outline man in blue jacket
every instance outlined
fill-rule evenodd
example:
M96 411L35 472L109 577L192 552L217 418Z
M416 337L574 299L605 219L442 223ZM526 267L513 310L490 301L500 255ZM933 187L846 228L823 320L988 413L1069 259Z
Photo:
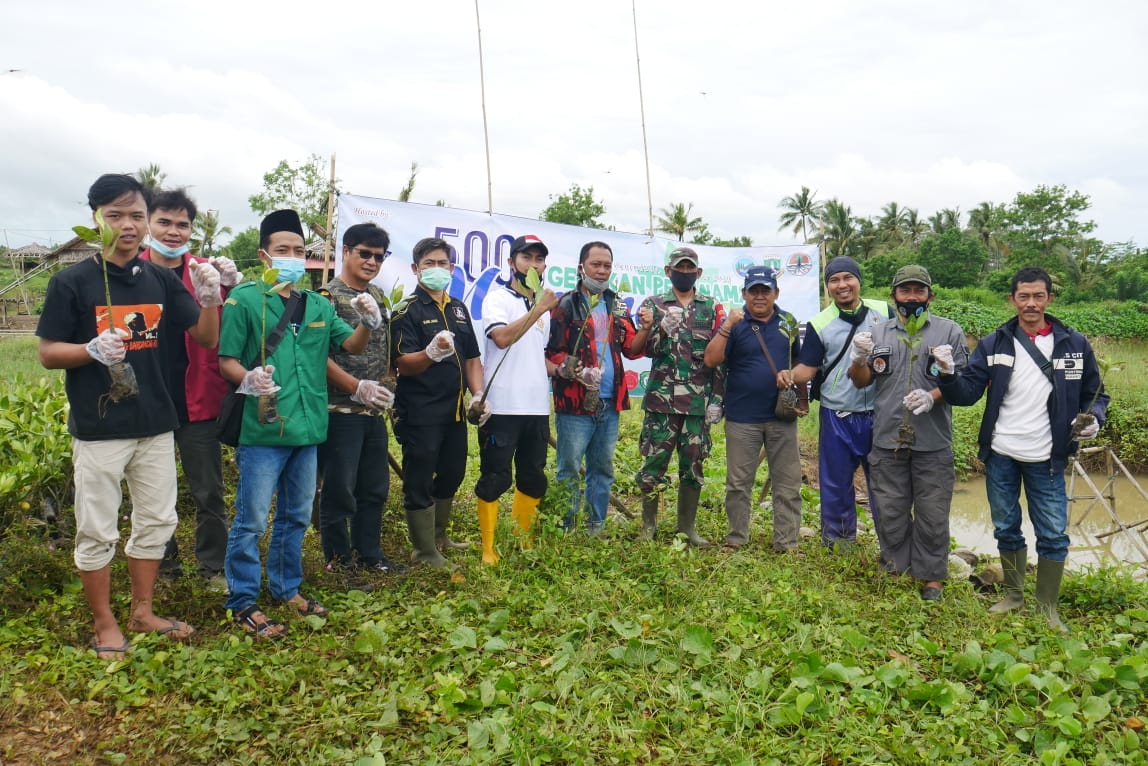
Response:
M1057 613L1058 596L1069 544L1067 502L1064 474L1068 459L1076 450L1078 441L1094 438L1103 424L1108 403L1094 353L1086 338L1045 312L1052 298L1052 279L1042 268L1021 268L1011 280L1010 301L1018 314L980 342L967 365L956 373L949 355L936 353L943 399L953 405L972 405L988 390L988 398L978 437L980 459L985 463L987 493L1005 580L1006 597L989 609L993 613L1007 613L1022 607L1027 547L1021 530L1020 487L1024 485L1037 542L1038 559L1036 593L1038 606L1053 628L1068 632Z

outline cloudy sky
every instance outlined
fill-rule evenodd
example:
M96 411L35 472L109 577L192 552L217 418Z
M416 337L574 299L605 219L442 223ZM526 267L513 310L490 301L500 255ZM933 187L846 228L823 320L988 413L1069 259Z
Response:
M928 215L943 207L1005 201L1040 184L1063 184L1091 195L1099 237L1148 243L1148 6L1133 0L973 0L943 4L904 0L821 0L816 3L637 0L637 18L654 209L688 201L719 236L750 235L756 244L788 244L791 235L777 232L777 201L806 185L869 216L891 199ZM86 187L103 171L131 172L152 162L237 230L257 222L246 201L278 161L335 154L343 191L393 199L405 183L412 160L422 168L412 200L485 211L487 192L475 9L472 0L282 2L52 2L4 2L0 17L0 228L9 245L67 240L69 226L86 221ZM583 0L577 3L480 0L494 211L536 219L549 200L575 183L591 185L608 210L604 221L629 232L646 228L648 215L631 3L624 0Z

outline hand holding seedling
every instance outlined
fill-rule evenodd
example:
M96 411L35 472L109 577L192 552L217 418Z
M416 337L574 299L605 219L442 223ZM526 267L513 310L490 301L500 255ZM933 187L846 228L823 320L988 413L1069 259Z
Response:
M381 312L377 303L371 295L365 292L356 296L350 303L358 315L361 323L371 330L378 329L382 324L382 319Z
M851 362L855 364L867 364L874 348L874 344L871 332L862 332L856 333L852 342L851 351Z
M944 344L931 349L939 373L943 375L952 375L955 371L952 346L948 344Z
M660 323L661 330L668 336L676 335L683 325L684 319L684 311L682 307L678 306L673 306L666 309L666 312Z
M566 380L573 380L578 379L584 370L584 366L580 359L570 353L554 371L557 376Z
M217 270L220 276L220 286L227 288L233 287L243 279L243 275L239 272L233 260L225 256L210 257L208 262Z
M641 330L649 330L653 328L654 322L654 313L652 307L644 307L639 310L638 315Z
M221 306L223 301L220 291L221 277L220 272L210 265L193 261L188 264L192 284L197 300L202 307L207 308Z
M576 376L576 379L584 386L588 388L598 388L601 382L602 370L600 367L583 367Z
M915 415L920 415L931 411L934 405L934 399L931 394L923 389L914 389L903 398L903 405Z
M425 349L428 356L433 362L438 363L450 357L455 353L454 336L453 332L442 330L433 337L431 341Z
M121 328L105 330L87 343L87 352L94 360L106 366L123 361L126 355L126 350L122 339L130 336Z
M393 405L394 394L385 387L375 381L363 379L358 382L356 392L350 396L351 400L362 405L378 409L388 409Z
M236 388L237 393L245 395L264 395L277 392L280 388L274 381L272 377L274 366L269 365L265 367L258 366L246 372L240 385Z
M1075 438L1079 440L1089 440L1095 438L1098 434L1100 427L1095 415L1083 413L1076 416L1073 422L1073 430L1075 434Z
M476 425L481 426L485 424L492 414L491 409L489 404L485 402L484 392L480 390L473 394L468 407L467 417L468 421Z
M714 403L707 406L705 413L704 421L706 425L714 425L720 422L724 415L724 411L722 405Z

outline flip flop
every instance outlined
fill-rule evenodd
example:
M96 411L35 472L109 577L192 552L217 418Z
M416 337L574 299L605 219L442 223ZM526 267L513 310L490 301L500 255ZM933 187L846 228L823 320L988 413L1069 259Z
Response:
M98 644L98 640L94 635L90 642L90 647L94 652L99 660L111 661L124 659L131 650L130 643L126 636L121 646L102 646ZM121 656L111 657L103 657L102 654L116 654Z
M196 633L196 629L189 624L181 622L173 618L160 618L168 624L160 628L139 630L133 632L146 633L151 633L158 636L165 637L173 641L187 641Z

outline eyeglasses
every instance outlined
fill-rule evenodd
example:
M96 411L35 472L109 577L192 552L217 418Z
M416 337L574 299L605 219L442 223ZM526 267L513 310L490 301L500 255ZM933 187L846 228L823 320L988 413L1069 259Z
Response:
M365 250L361 248L356 248L351 251L355 253L363 260L374 259L377 263L381 264L391 255L391 251L387 250L382 253L378 253Z

